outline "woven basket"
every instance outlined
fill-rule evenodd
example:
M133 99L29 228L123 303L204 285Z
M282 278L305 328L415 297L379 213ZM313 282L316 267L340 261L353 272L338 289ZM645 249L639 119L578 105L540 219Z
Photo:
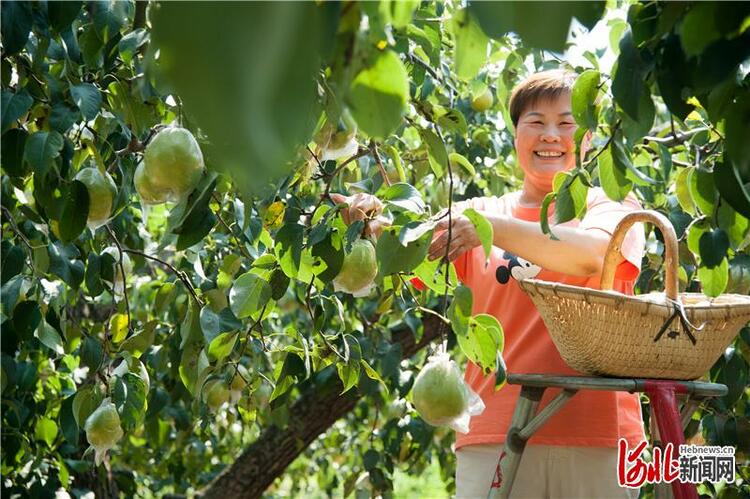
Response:
M689 380L698 378L707 372L750 318L750 296L725 294L712 299L700 293L678 293L678 266L677 239L671 223L662 215L653 211L636 211L625 216L616 229L606 253L599 290L531 279L523 280L519 283L536 305L562 358L575 370L592 375ZM665 281L666 293L631 296L611 291L622 242L629 228L636 222L651 222L661 230L665 241Z

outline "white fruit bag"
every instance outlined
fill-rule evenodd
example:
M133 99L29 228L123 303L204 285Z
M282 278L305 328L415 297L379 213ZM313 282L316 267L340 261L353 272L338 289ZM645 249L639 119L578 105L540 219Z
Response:
M457 366L445 352L440 352L429 357L428 362L418 374L412 389L412 401L416 409L425 421L434 426L448 426L459 432L465 433L469 432L469 423L471 416L479 415L484 411L485 406L481 398L469 386L464 380L462 374Z

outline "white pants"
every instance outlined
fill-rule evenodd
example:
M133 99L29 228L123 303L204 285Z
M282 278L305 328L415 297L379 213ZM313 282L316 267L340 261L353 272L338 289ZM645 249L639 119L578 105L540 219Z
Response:
M556 498L636 499L640 493L638 489L621 488L617 481L617 448L547 446L543 445L529 445L525 448L510 494L510 498L531 498L535 499ZM456 499L485 499L492 484L496 468L503 445L466 445L456 451L457 462L456 473Z

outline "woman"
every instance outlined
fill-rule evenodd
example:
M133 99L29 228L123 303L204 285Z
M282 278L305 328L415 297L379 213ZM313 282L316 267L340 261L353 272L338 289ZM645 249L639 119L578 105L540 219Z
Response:
M473 312L494 314L505 330L504 358L509 372L580 375L563 362L534 306L517 283L518 279L533 278L598 289L604 255L615 226L626 213L641 208L631 195L622 204L609 200L600 188L589 189L585 217L553 227L557 241L542 233L539 222L540 207L546 194L552 191L554 174L574 168L576 151L574 137L577 126L571 112L571 90L576 76L560 69L533 74L512 91L509 107L515 130L514 145L524 176L523 190L497 197L482 197L456 203L452 217L451 244L448 249L448 217L442 219L429 250L429 259L441 258L447 254L454 263L460 280L473 291ZM637 497L637 491L618 487L616 470L618 438L625 438L632 447L645 439L638 395L619 392L580 391L528 441L510 497ZM472 418L468 434L459 434L455 445L457 457L456 485L458 498L486 497L490 486L497 487L499 481L493 477L521 387L511 384L495 392L494 375L484 376L479 367L469 362L464 379L482 398L487 409L480 415ZM626 236L619 258L614 289L631 295L639 271L645 240L642 227L636 225ZM381 216L382 204L375 196L361 194L351 197L332 195L334 202L350 205L341 213L347 223L375 213L378 217L368 229L377 235L388 221ZM470 207L482 213L493 226L494 240L489 265L485 265L485 256L473 224L460 212ZM541 410L560 390L547 389L540 405ZM590 137L584 139L582 155Z

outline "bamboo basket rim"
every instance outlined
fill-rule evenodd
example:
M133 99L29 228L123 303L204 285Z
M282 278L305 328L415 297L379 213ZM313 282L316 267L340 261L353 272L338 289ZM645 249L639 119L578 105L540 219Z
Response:
M572 298L583 295L611 300L636 303L647 303L655 307L663 308L671 312L674 308L666 299L666 295L662 292L654 292L637 295L629 295L613 290L604 290L582 287L563 283L532 278L519 280L519 284L527 290L532 289L539 291L540 288L549 290L554 294L562 294ZM723 293L714 298L702 293L686 292L681 292L677 295L682 299L688 298L688 302L682 301L684 307L696 310L712 310L724 308L747 308L750 312L750 296L733 293ZM727 303L716 303L720 300L734 300ZM701 302L695 303L690 303L699 298ZM705 300L709 304L702 304Z

